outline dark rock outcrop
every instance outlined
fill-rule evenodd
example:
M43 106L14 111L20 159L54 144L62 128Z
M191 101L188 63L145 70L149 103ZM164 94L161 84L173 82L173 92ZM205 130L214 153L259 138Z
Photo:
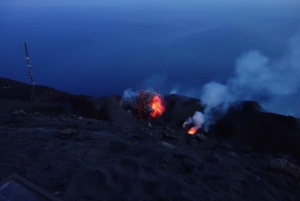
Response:
M169 122L175 123L177 127L182 128L182 126L185 120L190 117L194 115L195 111L198 111L203 112L204 108L201 106L200 101L199 99L184 96L173 94L164 97L165 104L166 106L166 110L164 114L162 115L161 119L166 123L171 123Z
M216 124L211 127L212 132L219 138L226 140L234 144L239 145L251 146L255 150L261 152L269 152L287 154L299 159L300 159L299 145L300 143L300 128L296 118L289 116L280 115L263 111L257 102L248 101L242 103L240 107L231 107L226 114L218 120Z

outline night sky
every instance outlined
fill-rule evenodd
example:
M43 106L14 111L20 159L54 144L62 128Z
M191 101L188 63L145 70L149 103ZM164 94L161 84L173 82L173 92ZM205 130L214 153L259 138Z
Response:
M246 99L259 101L265 108L273 112L300 117L300 12L300 0L294 0L242 0L181 0L129 0L69 1L65 0L55 1L37 1L0 0L0 55L1 67L0 76L30 84L22 43L27 42L34 80L36 84L49 86L68 93L90 95L94 97L129 94L135 93L142 87L164 94L176 93L193 97L234 101ZM215 92L215 83L220 90Z

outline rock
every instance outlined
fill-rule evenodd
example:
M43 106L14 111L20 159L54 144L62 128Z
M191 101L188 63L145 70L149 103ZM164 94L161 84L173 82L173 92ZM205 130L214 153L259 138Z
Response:
M220 144L223 149L226 150L232 150L233 148L231 145L223 141L224 142L220 142L222 143Z
M170 131L174 131L169 127L168 126L164 127L164 130Z
M253 150L252 146L251 145L247 145L245 146L239 146L235 147L237 151L248 154L252 152Z
M23 110L17 110L13 112L12 115L15 116L27 115L27 113Z
M194 146L192 145L198 146L198 142L195 136L193 135L186 135L186 141L187 145L192 146Z
M86 140L93 140L93 136L90 134L86 134L85 137Z
M207 161L211 163L218 163L222 161L220 157L218 155L214 154L212 155L208 155L204 157L206 161Z
M197 134L196 135L196 139L202 141L206 141L207 139L208 138L204 135L200 133L199 133Z
M165 131L163 131L163 137L166 139L177 140L177 136L172 135Z
M94 121L88 120L87 123L89 125L96 125L96 121Z
M243 180L241 180L241 183L245 186L249 185L248 184L247 181Z
M68 138L72 136L73 133L74 135L75 131L74 130L67 128L69 129L67 129L60 131L60 136L58 137L63 138Z
M236 158L238 156L235 152L231 152L229 155L233 158Z
M62 146L66 146L66 143L65 142L61 142L60 145Z
M273 170L281 171L287 173L295 179L299 180L300 178L300 168L292 163L287 161L286 159L282 158L280 159L274 159L269 161L268 164L268 168L272 169Z
M161 144L165 147L170 149L174 149L175 147L169 143L165 142L166 141L161 141L160 144Z
M113 122L119 125L125 126L129 126L135 125L136 121L131 113L126 112L122 106L120 104L120 97L118 96L108 96L104 98L97 99L96 103L97 109L97 119L110 122Z
M179 159L183 159L188 157L188 155L184 153L178 152L174 152L173 154L174 158Z

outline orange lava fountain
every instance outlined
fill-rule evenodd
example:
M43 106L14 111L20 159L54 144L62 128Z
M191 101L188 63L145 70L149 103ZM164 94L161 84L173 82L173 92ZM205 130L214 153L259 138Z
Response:
M158 118L162 115L165 110L163 99L160 95L154 92L148 91L144 91L142 88L137 98L137 100L135 104L136 109L135 112L135 116L139 119L147 119Z
M159 95L155 95L152 99L150 103L150 106L152 109L153 110L150 115L151 115L152 118L157 118L161 116L165 110L165 108L163 104L163 102L160 96Z

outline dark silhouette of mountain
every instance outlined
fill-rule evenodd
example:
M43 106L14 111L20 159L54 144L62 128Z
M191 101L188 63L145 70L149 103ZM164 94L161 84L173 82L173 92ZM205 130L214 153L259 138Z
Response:
M132 115L123 110L120 104L120 96L113 96L102 98L95 98L84 95L74 95L45 86L36 85L35 87L36 99L35 96L32 103L31 100L32 85L5 78L0 78L0 100L2 104L2 112L0 117L9 115L16 110L25 110L28 114L31 107L33 113L37 112L49 114L73 114L87 118L94 118L107 121L114 122L121 124L132 122Z
M30 84L20 82L5 78L0 78L0 98L2 99L11 100L30 101L31 97L32 85ZM37 102L47 102L62 101L66 100L70 98L71 94L63 92L61 92L53 88L52 88L45 86L36 85L35 87L36 97Z
M239 145L251 146L255 150L261 152L269 152L286 154L294 157L300 159L299 145L300 141L300 131L299 120L291 116L286 116L267 112L262 109L257 102L250 101L240 102L238 107L232 107L224 116L223 115L211 129L220 138L228 141L234 144Z

